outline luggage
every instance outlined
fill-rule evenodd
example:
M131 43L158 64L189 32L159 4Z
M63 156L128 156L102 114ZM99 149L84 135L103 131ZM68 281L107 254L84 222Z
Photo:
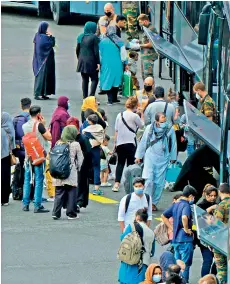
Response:
M32 165L37 166L41 164L46 160L44 150L37 136L36 135L36 129L39 123L35 122L33 127L33 131L23 136L22 141L24 145L25 149L27 155L31 161Z
M163 246L169 243L168 228L165 224L166 223L161 222L161 223L157 225L154 231L155 239L161 246Z
M29 113L26 115L20 115L16 116L13 120L13 123L15 131L15 138L16 148L22 150L24 150L24 146L22 142L22 139L24 135L23 129L22 128L23 124L24 124L28 121L30 116Z
M124 186L126 194L132 193L133 191L133 182L136 177L142 177L143 165L144 164L135 164L128 166L124 172Z
M70 152L70 148L69 144L63 143L61 144L56 144L52 149L50 153L50 173L53 178L58 179L63 179L63 180L68 178L71 172L71 165Z
M182 168L182 163L179 161L178 161L173 164L170 163L167 170L166 175L166 181L169 182L176 182L177 178L179 175Z
M117 258L121 261L127 264L132 265L138 264L141 262L143 253L145 251L144 247L143 238L143 230L141 226L137 223L135 221L135 223L131 225L132 229L132 232L125 236L120 245L120 247L118 251Z
M20 163L17 163L14 170L13 177L11 185L11 188L13 200L22 200L23 196L23 184L22 186L20 185L21 175L21 168Z
M125 97L129 97L133 95L133 86L131 72L129 71L125 71L123 77L122 96L123 95Z

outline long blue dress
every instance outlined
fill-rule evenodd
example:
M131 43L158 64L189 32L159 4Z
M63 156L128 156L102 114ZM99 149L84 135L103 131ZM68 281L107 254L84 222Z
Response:
M110 39L106 37L100 42L99 47L101 61L100 80L100 86L102 90L107 91L111 89L113 87L118 87L121 85L123 73L123 64L121 60L120 51L118 47ZM124 45L123 42L119 42L117 43L120 47Z

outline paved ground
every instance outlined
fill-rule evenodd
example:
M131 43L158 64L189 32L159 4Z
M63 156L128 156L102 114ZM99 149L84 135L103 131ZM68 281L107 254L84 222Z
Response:
M45 283L54 284L70 283L85 284L112 284L117 283L117 272L119 263L116 259L116 254L119 243L119 227L117 221L117 214L118 204L104 204L91 200L89 207L80 214L80 220L74 221L67 221L64 216L62 221L52 221L51 214L35 215L32 210L27 213L22 211L20 202L12 201L9 207L2 208L2 283L13 284ZM27 96L33 98L33 77L31 64L33 51L32 41L40 21L31 10L3 8L2 15L2 110L9 112L12 116L18 114L20 98ZM54 22L50 20L51 29L56 37L58 48L56 55L57 96L48 101L39 103L48 122L56 105L58 96L67 95L71 102L71 114L80 117L80 107L82 102L81 83L80 75L75 72L76 66L75 52L76 36L81 32L85 18L76 18L69 26L56 26ZM123 104L108 108L105 104L106 99L103 95L100 100L109 117L110 127L107 134L112 135L114 122L117 113L123 109ZM200 252L196 251L194 259L194 263L191 273L191 284L196 283L199 276L201 263ZM169 205L173 194L165 192L159 207L163 209ZM114 193L108 188L105 192L106 197L119 201L125 192ZM157 246L155 258L159 258L163 248ZM166 87L170 82L156 80ZM52 202L44 205L52 210ZM162 211L160 211L152 217L159 217ZM158 221L154 219L152 227L156 226Z

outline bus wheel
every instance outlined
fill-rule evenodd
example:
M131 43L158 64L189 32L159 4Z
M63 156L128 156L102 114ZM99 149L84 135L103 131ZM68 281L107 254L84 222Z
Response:
M64 23L65 19L69 16L70 12L70 10L69 5L70 5L69 1L51 1L51 8L53 16L54 21L59 25Z

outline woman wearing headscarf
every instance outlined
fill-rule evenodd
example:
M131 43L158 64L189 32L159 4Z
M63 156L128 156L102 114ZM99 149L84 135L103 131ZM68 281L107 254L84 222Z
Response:
M68 97L64 96L62 96L58 98L58 106L55 110L52 116L51 123L50 122L51 127L52 143L52 147L54 146L56 142L60 139L63 128L66 126L66 123L70 116L68 112L69 106L70 106Z
M100 86L103 91L107 91L108 99L108 105L112 105L112 104L120 101L117 98L118 89L122 82L123 70L124 69L122 60L121 55L121 48L124 48L124 43L116 34L116 28L113 26L108 26L106 32L105 38L102 39L99 45L100 55L101 59L100 82ZM123 63L126 64L126 68L128 71L127 59Z
M45 99L49 99L47 95L55 94L55 63L54 52L53 48L55 45L55 38L51 35L48 23L43 21L39 24L38 32L35 34L34 41L33 70L35 78L34 89L34 95L36 100Z
M89 125L87 121L86 120L88 116L92 114L96 114L98 118L98 124L102 126L105 129L107 125L106 124L106 123L102 118L101 114L98 111L98 105L95 97L94 96L90 96L83 100L83 103L81 109L81 116L83 125L82 129L88 126Z
M82 207L86 208L88 204L89 196L89 169L92 168L92 158L90 153L91 149L91 145L89 144L89 140L83 135L81 135L79 131L80 129L80 123L77 117L70 117L67 121L67 125L70 125L75 126L78 132L76 140L80 145L83 153L84 159L80 170L78 176L78 186L76 204L77 202L77 212L80 212L80 208Z
M57 179L53 178L53 184L55 187L55 198L53 211L52 215L53 219L60 219L61 215L61 210L64 204L66 205L67 209L66 214L70 220L77 218L76 205L76 198L78 182L78 170L79 172L84 158L81 149L80 144L76 140L78 132L75 126L66 126L63 130L61 138L56 144L67 144L68 142L70 148L71 170L69 177L66 179Z
M3 112L1 118L1 204L4 206L8 205L9 201L9 196L11 191L10 187L11 179L11 160L10 153L11 155L13 149L15 149L15 133L13 123L13 121L9 114L5 112Z
M89 77L91 80L91 85L90 96L94 96L95 94L98 82L98 72L100 68L99 45L99 41L97 36L95 35L97 27L96 23L92 22L87 22L84 27L84 33L80 34L77 39L77 44L76 53L78 60L77 72L81 72L82 80L82 85L83 97L84 99L88 97L88 93Z
M164 113L158 112L155 117L155 121L150 125L147 126L139 144L135 155L136 159L136 163L140 163L144 158L144 167L142 177L146 179L145 189L148 194L152 197L152 211L158 211L156 206L160 200L164 188L167 169L170 162L173 163L177 160L177 149L176 138L174 129L170 126L166 120L166 117Z
M141 282L141 284L153 284L162 283L162 271L161 267L157 264L150 264L147 269L145 276L145 281Z

